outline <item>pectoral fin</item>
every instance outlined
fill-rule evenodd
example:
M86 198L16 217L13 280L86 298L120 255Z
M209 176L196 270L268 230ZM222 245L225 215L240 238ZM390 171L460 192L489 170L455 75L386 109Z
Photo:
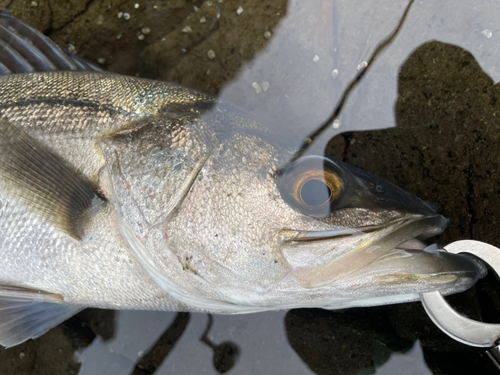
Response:
M0 287L0 345L7 347L15 346L31 338L37 338L49 330L75 314L85 307L68 305L62 303L62 297L57 295L20 288Z
M77 239L82 238L84 225L90 208L96 207L104 203L78 174L67 166L60 158L51 152L43 145L21 130L4 120L0 119L0 175L1 183L10 196L20 199L22 204L40 216L43 221L47 222Z

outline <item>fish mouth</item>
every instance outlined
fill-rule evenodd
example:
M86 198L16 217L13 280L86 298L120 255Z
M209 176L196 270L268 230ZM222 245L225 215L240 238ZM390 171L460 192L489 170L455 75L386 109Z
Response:
M294 276L302 287L308 288L331 287L348 290L351 298L353 293L366 296L412 293L417 293L434 290L442 290L448 294L465 290L486 274L484 265L473 258L444 252L430 248L422 241L441 233L449 221L440 215L407 215L380 225L324 231L283 230L279 234L281 252L288 263Z

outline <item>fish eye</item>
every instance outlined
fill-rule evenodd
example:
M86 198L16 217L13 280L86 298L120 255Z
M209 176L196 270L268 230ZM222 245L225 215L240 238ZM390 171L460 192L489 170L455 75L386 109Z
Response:
M298 200L302 203L311 207L318 207L331 202L342 191L342 184L339 178L335 173L325 170L314 169L306 171L299 175L295 182L294 191L297 200Z
M340 168L330 160L322 157L313 156L309 156L298 160L289 167L279 179L278 184L281 194L285 201L293 208L303 213L307 214L323 216L329 213L332 205L342 194L344 190L345 184L341 176Z

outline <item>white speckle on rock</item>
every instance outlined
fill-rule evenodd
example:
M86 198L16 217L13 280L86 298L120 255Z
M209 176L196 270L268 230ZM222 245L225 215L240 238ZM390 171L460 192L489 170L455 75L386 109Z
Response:
M123 17L124 13L121 11L117 13L117 18L120 19Z
M106 59L102 57L98 58L98 63L102 65L103 64L106 62Z
M25 357L25 353L24 352L20 352L22 353L19 353L19 358L22 359Z
M357 70L361 70L367 67L367 65L368 65L366 61L363 61L358 65Z
M104 21L104 16L101 14L99 14L96 19L96 24L99 25L103 25Z
M315 63L319 61L319 59L320 59L318 55L315 55L313 59L313 63L314 61Z
M205 23L206 22L206 18L205 17L201 17L203 18L200 18L200 23Z
M340 121L339 119L335 119L332 124L332 125L334 129L338 129L340 126Z
M215 52L213 50L209 50L207 53L208 58L210 59L214 59L215 57Z
M118 39L120 39L122 36L122 34L119 34L115 37Z
M261 87L264 92L267 92L270 86L269 82L267 81L265 81L261 83Z
M138 356L142 358L144 355L144 353L141 349L138 353Z
M333 79L338 78L336 77L340 74L339 73L338 69L334 69L331 74L331 75Z
M491 38L492 36L492 31L490 29L486 29L482 31L482 34L487 38Z
M212 4L212 2L211 1L207 1L206 5L207 3L207 6L211 6Z
M252 86L255 90L256 93L259 94L262 92L261 86L256 82L254 82L253 81Z
M123 17L125 20L129 20L130 18L130 14L129 13L125 13L124 12Z
M238 15L241 15L243 13L244 9L240 6L239 6L236 11L237 16Z
M265 31L264 34L264 38L266 39L270 39L272 35L273 34L269 31Z
M152 30L148 27L143 27L141 30L142 33L146 35L150 33L151 31Z
M192 29L191 26L185 26L182 30L182 32L187 33L192 33Z

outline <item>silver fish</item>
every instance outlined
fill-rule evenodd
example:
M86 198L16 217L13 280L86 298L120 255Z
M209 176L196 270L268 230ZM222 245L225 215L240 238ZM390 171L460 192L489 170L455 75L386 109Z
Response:
M11 346L40 335L85 307L242 313L301 307L319 307L331 309L418 300L418 293L435 290L451 293L466 289L485 273L482 265L471 258L429 250L415 238L432 236L443 231L447 221L426 203L386 181L337 160L310 154L290 163L295 150L285 134L275 132L245 112L209 96L174 84L95 71L91 65L63 52L43 36L13 18L3 15L0 24L10 38L0 57L4 73L25 72L0 76L0 273L0 345Z

